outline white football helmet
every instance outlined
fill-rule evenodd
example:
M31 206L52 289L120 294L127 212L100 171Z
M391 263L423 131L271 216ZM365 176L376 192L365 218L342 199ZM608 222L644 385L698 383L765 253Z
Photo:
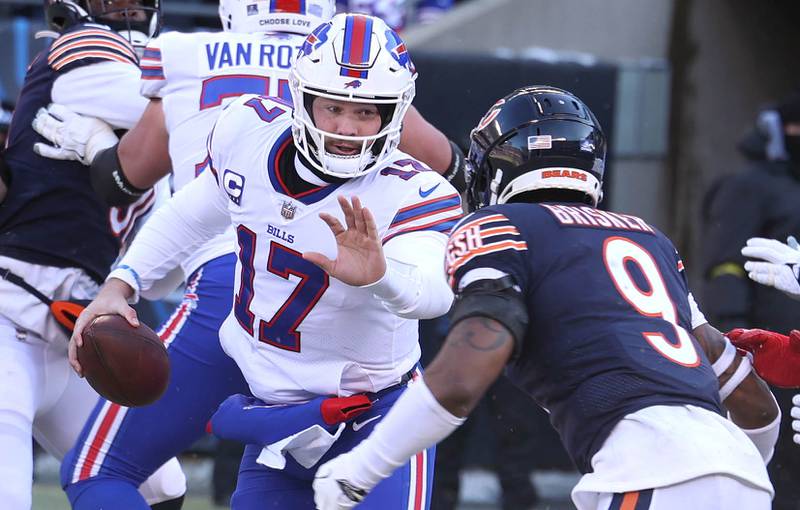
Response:
M334 14L336 9L335 0L220 0L219 13L222 24L225 31L244 33L273 32L287 32L305 35L309 34L320 24L329 21Z
M335 177L350 178L363 175L380 166L398 146L404 116L414 98L416 73L402 39L380 19L362 14L338 14L328 23L319 26L307 37L291 70L289 81L294 104L293 137L297 149L321 172ZM314 97L387 106L383 110L381 130L376 134L369 136L343 136L321 130L315 126L310 110ZM361 142L360 155L345 156L328 153L324 148L326 137Z

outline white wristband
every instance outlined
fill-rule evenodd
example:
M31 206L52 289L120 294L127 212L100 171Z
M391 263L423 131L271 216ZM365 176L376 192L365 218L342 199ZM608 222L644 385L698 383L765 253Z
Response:
M716 361L712 364L712 368L716 376L718 377L728 369L735 359L736 355L736 349L727 337L724 337L725 343L725 347L722 353Z
M742 357L738 367L733 374L719 390L720 400L724 401L749 374L751 370L752 366L750 359L747 357Z

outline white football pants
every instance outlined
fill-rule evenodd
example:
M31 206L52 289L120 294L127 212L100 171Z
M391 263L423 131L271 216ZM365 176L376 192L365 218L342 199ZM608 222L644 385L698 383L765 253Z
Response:
M629 508L639 510L728 510L732 509L767 510L771 508L771 495L766 491L735 478L723 475L716 474L705 476L669 486L657 488L653 491L649 506L634 503L632 498L626 507L624 502L620 508ZM596 510L608 510L611 506L613 494L606 493L599 496Z
M32 476L32 437L48 452L60 460L73 445L99 396L84 379L79 378L67 363L67 336L60 332L46 341L41 335L46 331L53 331L58 326L37 324L36 332L19 327L19 322L28 323L40 322L50 314L46 306L35 300L25 291L0 278L0 398L0 508L11 510L29 510L31 506ZM74 270L38 266L0 257L0 266L7 267L14 264L13 271L47 294L59 299L73 296L85 299L87 291L96 291L96 284L86 284L86 277L76 277ZM151 476L139 489L149 504L176 498L185 493L185 478L176 459L172 459Z

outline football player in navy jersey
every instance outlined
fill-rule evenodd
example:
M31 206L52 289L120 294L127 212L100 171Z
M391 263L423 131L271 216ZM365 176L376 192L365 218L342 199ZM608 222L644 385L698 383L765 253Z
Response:
M55 39L30 65L16 107L3 157L3 181L8 190L0 206L0 383L0 500L4 509L28 509L31 505L32 463L32 436L49 452L60 460L77 438L98 397L92 388L72 372L67 361L67 328L78 312L63 301L92 299L120 249L121 241L135 218L153 204L153 193L146 195L131 208L110 209L94 194L86 168L78 161L53 161L34 151L34 144L42 140L30 126L36 111L54 101L68 105L72 110L98 117L117 129L130 129L144 110L147 101L138 94L139 75L138 58L132 42L141 42L156 31L159 11L157 0L65 1L58 0L46 3L46 16ZM176 460L172 461L140 489L151 504L180 497L185 489L185 481Z
M445 344L421 381L411 386L365 442L318 468L314 484L317 507L324 510L354 507L383 478L415 453L442 439L458 427L502 370L548 412L569 454L584 475L571 494L578 509L769 509L773 490L765 468L775 443L779 411L766 385L750 369L750 362L706 322L688 290L682 262L671 242L661 232L635 216L599 210L606 142L598 122L588 108L572 94L552 87L524 87L496 102L471 135L469 202L474 211L451 230L446 261L447 277L457 297L452 312L452 325Z

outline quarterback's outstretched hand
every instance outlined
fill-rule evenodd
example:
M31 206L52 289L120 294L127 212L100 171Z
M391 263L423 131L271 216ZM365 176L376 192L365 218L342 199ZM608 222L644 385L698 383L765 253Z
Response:
M753 365L758 375L770 384L780 387L787 388L800 387L800 331L794 330L790 332L789 336L761 329L743 329L737 328L725 334L735 346L753 354Z
M77 358L77 348L83 345L82 331L96 318L101 315L113 314L122 315L133 327L138 327L139 323L136 312L133 308L128 305L127 297L133 293L133 289L124 281L111 277L103 286L96 297L80 314L76 321L68 348L68 355L70 364L79 376L83 377L82 369Z
M382 278L386 271L386 261L384 257L381 240L378 234L375 221L370 211L362 206L358 197L351 197L352 205L344 196L339 196L338 200L345 217L346 228L333 216L326 213L319 213L320 217L329 227L336 239L338 253L336 259L332 260L319 252L305 252L303 257L325 270L329 275L351 286L363 286L376 282Z
M46 108L40 108L32 123L34 130L54 145L40 142L35 143L33 149L36 154L48 158L62 160L76 160L86 165L90 165L98 152L116 144L118 140L111 127L105 122L96 118L83 116L73 112L63 105L52 103Z
M791 410L792 424L792 428L794 432L793 440L796 444L800 445L800 394L794 396L792 402L793 406Z
M757 238L752 238L747 241L747 245L741 249L742 255L755 259L763 259L759 261L749 261L743 266L748 273L749 278L758 283L773 287L796 299L800 299L800 283L797 282L800 275L800 252L793 238L788 239L790 244L785 244L773 239Z
M341 510L353 508L367 496L368 490L359 487L352 482L352 471L350 459L352 454L345 453L329 461L318 468L313 482L314 498L317 510Z

